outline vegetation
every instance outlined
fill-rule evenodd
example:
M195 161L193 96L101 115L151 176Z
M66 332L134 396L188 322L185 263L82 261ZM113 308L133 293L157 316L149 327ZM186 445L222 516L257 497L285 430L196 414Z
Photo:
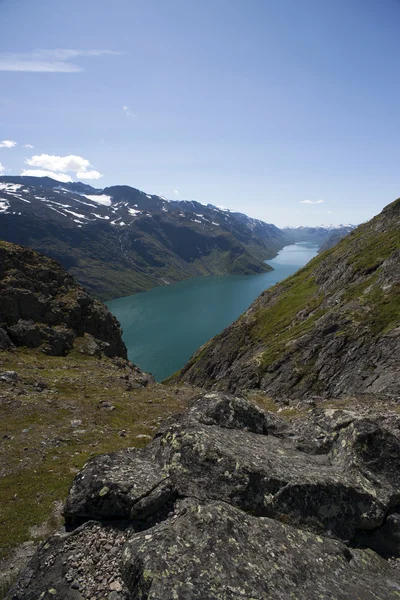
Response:
M37 350L19 349L13 352L0 352L0 368L2 372L12 370L18 372L19 380L14 384L1 382L0 419L2 426L2 437L0 446L0 558L5 556L18 544L29 539L36 539L42 530L44 536L60 522L51 516L58 504L64 500L75 474L91 456L128 447L142 447L152 437L160 422L170 414L182 410L195 390L167 388L157 384L131 389L128 379L130 371L120 359L95 358L82 355L78 346L66 357L50 357ZM47 521L47 526L40 528L36 527Z

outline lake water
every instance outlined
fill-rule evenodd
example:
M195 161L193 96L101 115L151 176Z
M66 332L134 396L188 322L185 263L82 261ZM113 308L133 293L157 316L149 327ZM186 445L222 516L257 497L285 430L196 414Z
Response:
M274 259L266 261L276 270L265 274L245 276L215 276L194 278L173 284L155 288L151 291L113 300L107 303L108 307L121 323L123 330L123 338L128 350L129 359L144 370L153 374L157 381L161 381L182 367L202 344L217 334L239 317L262 291L272 286L295 272L317 254L318 246L306 243L298 243L283 248Z

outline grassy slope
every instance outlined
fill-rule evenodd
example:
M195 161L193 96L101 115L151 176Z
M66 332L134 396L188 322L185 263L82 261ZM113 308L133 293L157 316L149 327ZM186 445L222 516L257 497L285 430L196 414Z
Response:
M171 414L181 410L195 391L186 389L176 390L156 384L129 390L125 377L129 372L122 362L85 356L77 348L66 357L49 357L40 352L21 348L14 352L0 352L0 371L15 370L21 379L15 385L0 382L0 421L1 425L0 452L0 559L18 544L35 536L34 527L50 519L44 532L58 524L50 520L54 503L64 500L75 474L92 455L116 450L127 447L140 447L147 443L161 421ZM47 387L42 392L35 388L35 382L43 382ZM115 410L100 407L102 402L110 402ZM71 426L73 420L83 421L79 426ZM123 436L118 434L123 430L127 433Z
M385 333L398 326L400 319L400 287L397 282L386 288L384 280L380 281L382 263L400 249L400 198L387 207L383 213L355 230L334 247L322 253L294 275L263 293L243 316L224 332L203 346L193 357L183 371L199 374L212 363L219 342L229 345L229 330L235 334L232 338L236 346L245 340L262 349L255 357L261 374L278 360L282 359L286 351L296 339L318 327L317 321L329 312L333 315L346 314L346 320L336 335L356 336L360 325L367 329L373 337ZM336 306L326 302L332 294L340 293L343 282L340 277L330 282L328 293L320 283L323 278L327 279L338 267L348 270L348 284ZM172 383L180 379L181 371L167 380Z

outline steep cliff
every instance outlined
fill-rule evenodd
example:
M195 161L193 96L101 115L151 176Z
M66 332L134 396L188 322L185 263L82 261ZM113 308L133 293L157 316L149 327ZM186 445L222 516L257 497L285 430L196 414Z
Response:
M396 396L400 391L400 199L385 207L380 215L357 228L334 247L314 259L295 275L261 294L244 315L224 331L202 347L172 380L225 390L260 389L272 395L299 398L309 395L333 397L358 393Z
M121 337L121 331L118 321L113 317L104 304L94 299L56 262L31 250L6 242L0 242L0 350L22 346L32 348L41 347L45 354L60 355L68 353L73 346L76 337L87 335L91 336L99 351L108 356L118 356L126 359L127 351Z

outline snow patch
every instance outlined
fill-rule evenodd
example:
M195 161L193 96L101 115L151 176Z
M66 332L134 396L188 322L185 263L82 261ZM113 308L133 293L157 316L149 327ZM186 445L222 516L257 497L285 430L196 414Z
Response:
M76 212L65 209L65 212L69 213L78 218L87 219L87 217L86 216Z
M137 210L133 208L129 208L128 210L129 214L133 215L134 216L138 214L141 214L141 211L139 210Z
M1 202L0 200L0 212L3 213L10 207L10 203L6 200L2 200Z
M111 201L111 196L104 195L89 195L83 194L84 197L92 201L105 206L111 206L112 202Z
M3 190L9 193L11 192L11 193L16 191L23 187L24 186L20 184L6 183L1 182L0 185L0 190Z
M111 218L107 215L108 216L104 216L94 213L90 213L93 215L97 218L102 219L108 220Z

